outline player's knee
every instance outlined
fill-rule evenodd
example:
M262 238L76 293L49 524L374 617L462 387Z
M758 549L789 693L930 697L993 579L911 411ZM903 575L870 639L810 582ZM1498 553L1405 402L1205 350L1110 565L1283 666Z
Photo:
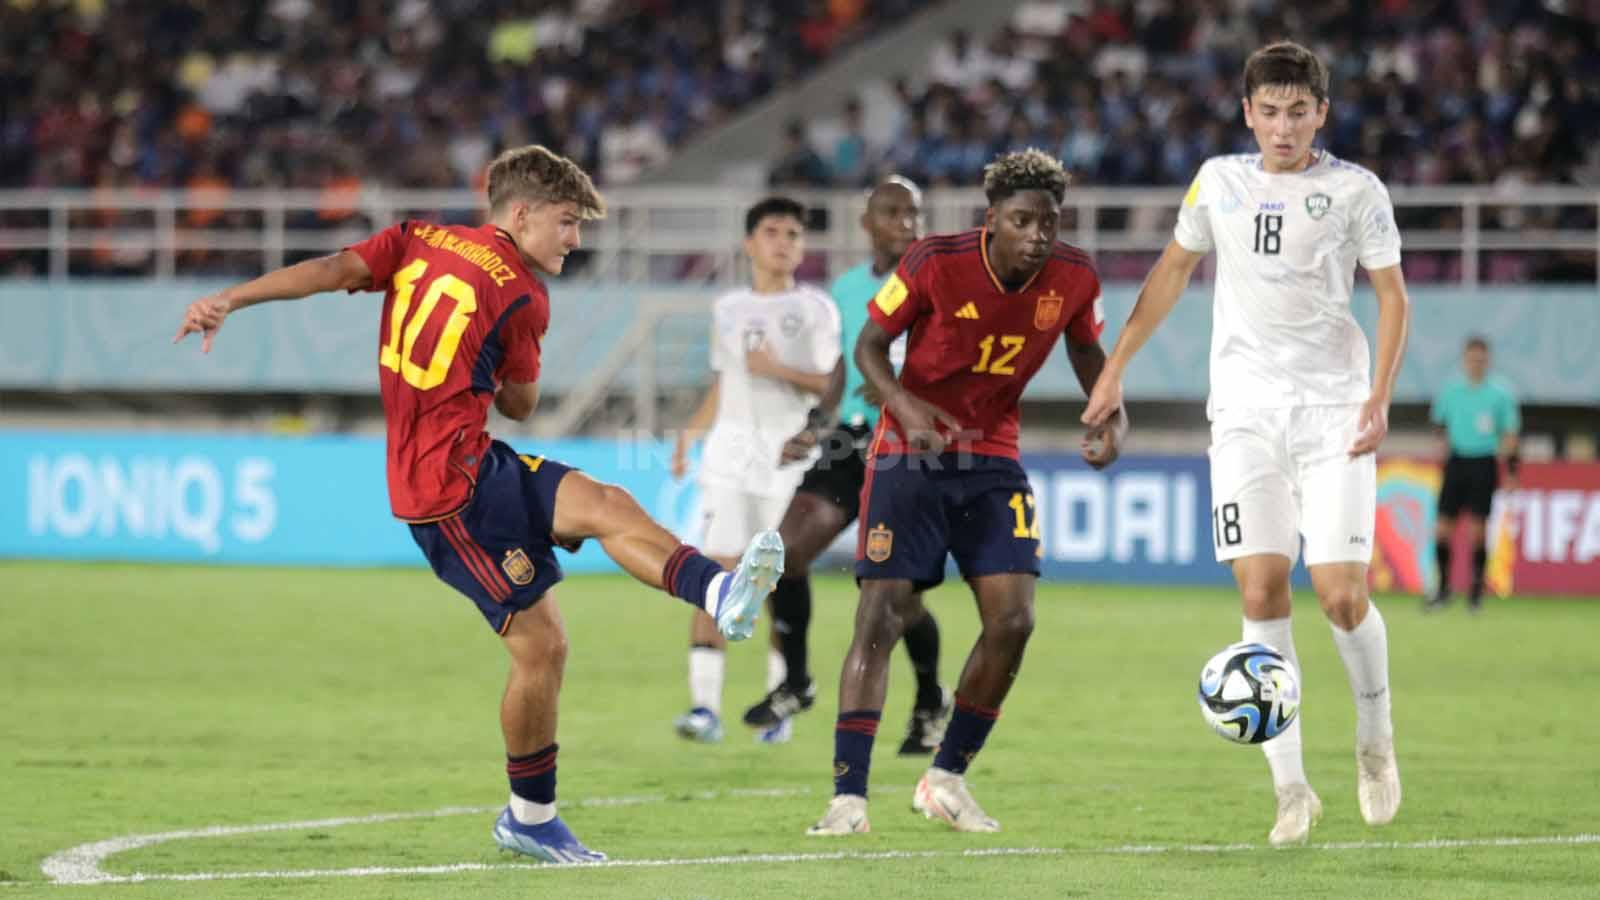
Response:
M1449 541L1453 536L1455 523L1453 518L1447 518L1442 516L1437 519L1435 532L1437 541Z
M621 487L607 483L599 483L596 510L601 521L619 524L644 515L642 508L631 494Z
M1364 615L1368 594L1365 584L1355 579L1338 583L1319 591L1319 601L1324 612L1331 622L1345 630L1350 630L1357 626Z
M1287 614L1288 600L1286 593L1277 585L1264 582L1258 583L1246 582L1240 586L1242 605L1249 619L1277 618Z
M1007 610L992 619L985 627L985 636L1007 645L1019 647L1026 644L1034 629L1035 619L1033 607L1029 604L1015 607Z

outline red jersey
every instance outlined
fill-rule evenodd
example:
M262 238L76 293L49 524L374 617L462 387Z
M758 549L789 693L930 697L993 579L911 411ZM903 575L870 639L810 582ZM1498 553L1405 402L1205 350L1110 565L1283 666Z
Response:
M905 390L953 415L964 430L948 449L1018 459L1019 399L1029 380L1045 362L1064 330L1080 343L1096 342L1104 325L1098 277L1085 252L1059 241L1041 270L1018 290L1006 291L988 263L986 230L980 229L959 233L933 236L913 244L894 273L869 304L869 317L893 337L909 329L906 359L898 377ZM892 415L885 409L872 452L905 452L904 434Z
M349 249L364 259L373 276L368 290L386 290L379 332L379 376L387 430L387 479L393 515L407 521L427 521L451 515L468 503L489 436L486 430L488 409L502 381L534 382L540 371L540 342L550 322L546 287L527 270L508 232L491 225L473 227L406 221L388 228Z

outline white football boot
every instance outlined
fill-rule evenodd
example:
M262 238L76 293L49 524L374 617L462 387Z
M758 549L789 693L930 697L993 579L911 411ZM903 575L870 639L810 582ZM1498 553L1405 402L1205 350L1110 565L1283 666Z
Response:
M871 832L867 816L867 801L865 796L842 794L832 798L822 818L807 830L806 834L812 836L829 836Z
M1305 843L1312 827L1322 816L1322 805L1320 799L1307 783L1283 785L1276 788L1277 804L1276 822L1269 834L1269 843L1276 847L1291 846Z
M1362 817L1368 825L1383 825L1393 821L1401 802L1401 788L1392 738L1387 738L1367 744L1358 745L1356 754L1358 765L1358 801Z
M972 795L963 776L934 767L927 770L915 788L912 807L927 818L943 820L955 830L965 832L1000 832L1000 824L984 812Z

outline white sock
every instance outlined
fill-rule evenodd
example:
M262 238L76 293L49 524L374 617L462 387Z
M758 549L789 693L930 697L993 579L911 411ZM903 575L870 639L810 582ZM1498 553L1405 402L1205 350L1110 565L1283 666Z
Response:
M722 585L730 576L729 572L724 571L715 575L708 585L705 593L703 609L715 619L717 615Z
M1376 606L1369 603L1367 615L1353 630L1345 631L1335 624L1332 629L1335 645L1343 661L1354 697L1357 715L1357 742L1363 744L1392 737L1391 700L1389 688L1386 626Z
M725 669L725 655L723 650L706 647L691 647L689 651L689 685L692 707L708 709L720 716L720 705Z
M1282 734L1261 746L1270 767L1275 787L1308 783L1303 761L1301 718L1299 714ZM1242 635L1243 641L1263 643L1275 649L1291 663L1300 679L1302 703L1305 695L1304 677L1298 660L1292 634L1291 617L1260 620L1243 619Z
M510 797L509 804L512 815L519 823L527 825L538 825L552 820L556 815L556 803L537 803L518 796L513 792Z
M786 662L782 653L774 648L769 648L769 652L767 664L767 689L769 693L785 682L787 674Z

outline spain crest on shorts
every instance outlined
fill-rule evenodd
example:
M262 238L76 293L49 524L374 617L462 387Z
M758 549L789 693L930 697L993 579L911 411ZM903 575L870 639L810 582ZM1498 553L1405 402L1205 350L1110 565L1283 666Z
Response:
M1037 298L1034 322L1035 329L1044 330L1053 327L1059 318L1063 306L1064 300L1059 294L1052 290Z
M877 563L881 563L887 560L892 552L893 532L881 523L868 531L865 547L865 555L868 560Z
M535 567L522 548L506 551L502 563L502 567L508 579L515 585L524 586L529 584L533 581L535 574Z

